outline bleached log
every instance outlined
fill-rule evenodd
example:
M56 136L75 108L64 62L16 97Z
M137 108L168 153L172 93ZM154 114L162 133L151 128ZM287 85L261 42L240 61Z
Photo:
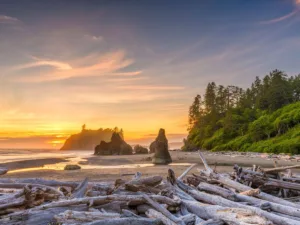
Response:
M198 164L193 164L183 172L177 179L182 180L189 172L190 171Z
M73 224L80 224L97 220L108 219L120 218L121 216L120 214L116 213L103 213L99 211L97 212L83 212L77 211L67 210L64 212L54 216L57 222L64 224L72 223Z
M300 168L300 165L295 165L291 166L277 167L276 168L264 169L262 171L267 174L268 173L274 173L274 172L276 173L290 169L293 169Z
M96 221L89 223L84 224L86 225L163 225L162 221L161 220L145 218L121 218L117 219L108 219Z
M86 191L88 186L88 178L85 178L83 182L79 184L77 188L74 191L71 196L71 198L80 198L84 197Z
M189 213L189 214L179 217L182 221L183 220L186 225L194 225L196 220L196 215L194 214Z
M6 168L0 168L0 175L3 175L7 173L8 171L8 169Z
M79 205L77 206L61 207L44 210L36 210L38 211L31 210L27 210L13 213L0 220L0 224L11 225L48 225L54 222L54 216L67 210L83 211L87 211L88 207L85 205Z
M111 201L113 202L109 202L109 203L97 206L94 206L94 208L99 209L103 209L107 211L108 212L112 212L121 213L123 209L129 209L129 208L126 201Z
M151 208L149 208L145 213L148 218L156 219L160 219L164 225L176 225L178 224L174 222L160 212L157 211Z
M150 205L159 212L161 213L176 224L180 225L184 225L184 222L180 219L176 217L172 214L166 209L156 202L152 200L149 196L143 193L141 193L141 194L149 205Z
M54 180L47 180L39 178L0 178L0 183L5 183L20 184L38 184L42 185L55 187L64 186L68 187L75 188L77 187L79 183L77 182L58 181Z
M127 184L136 185L142 185L151 186L155 186L159 184L160 184L163 179L161 176L150 176L148 177L138 177L128 182L127 183Z
M150 186L142 185L135 185L127 183L125 185L125 190L131 191L134 192L138 192L140 191L148 193L158 194L160 191L160 189Z
M197 187L197 189L201 191L205 191L211 193L217 193L223 197L230 200L235 201L237 200L235 196L235 193L231 191L220 187L215 185L212 185L207 183L201 182Z
M248 180L249 180L255 183L264 187L273 187L285 189L289 189L293 190L300 191L300 185L299 183L295 183L279 180L271 178L265 177L255 176L249 175L244 178Z
M8 197L0 199L0 204L3 204L11 202L20 197L23 195L24 195L24 190L23 190L21 191L20 191L12 195L9 195Z
M11 208L22 206L25 204L25 199L18 199L13 202L11 202L3 204L0 205L0 210L5 210Z
M35 207L35 210L40 210L57 207L64 207L73 205L84 204L88 204L93 201L93 205L98 205L105 204L112 201L118 201L135 202L139 204L145 203L146 201L142 195L108 195L106 196L91 197L77 198L79 199L61 200L56 202L52 202L38 207ZM180 201L176 201L167 197L163 196L155 195L151 195L150 198L163 204L171 205L176 206L180 204Z
M195 225L224 225L224 221L220 220L209 219L209 220L201 222Z
M213 206L209 206L202 204L198 202L183 200L183 204L187 207L189 211L197 215L202 218L207 219L207 220L212 219L224 221L228 224L237 225L251 225L255 224L266 225L272 224L269 221L262 217L258 216L250 210L239 208L223 207L215 205Z
M51 190L51 192L55 193L61 196L62 197L64 197L64 194L60 191L52 187L44 185L37 184L23 183L15 183L17 184L9 183L0 183L0 188L10 188L21 189L27 186L27 185L31 185L32 187L36 187L43 188L49 190Z

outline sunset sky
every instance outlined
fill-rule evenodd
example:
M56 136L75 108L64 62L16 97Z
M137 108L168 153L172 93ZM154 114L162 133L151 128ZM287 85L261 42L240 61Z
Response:
M131 143L146 142L153 139L159 128L165 128L170 142L179 141L187 134L188 108L196 94L203 94L207 82L214 81L218 84L232 84L244 87L248 87L255 76L263 76L271 70L278 68L292 75L300 73L300 0L194 0L183 1L131 0L71 0L0 0L0 148L59 148L66 137L81 130L81 125L85 124L91 129L120 127L124 129L126 139Z

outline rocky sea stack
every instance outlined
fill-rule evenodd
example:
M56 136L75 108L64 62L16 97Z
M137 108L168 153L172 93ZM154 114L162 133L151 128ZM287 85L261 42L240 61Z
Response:
M111 136L114 131L115 130L107 128L105 129L101 128L97 130L86 129L86 125L83 125L80 133L74 134L69 137L61 148L61 150L93 150L97 144L101 141L109 141Z
M148 149L140 145L136 145L134 148L135 155L136 154L148 154Z
M171 163L172 161L170 154L168 150L168 141L165 135L165 131L164 129L160 129L157 137L155 141L151 143L152 149L155 150L155 151L154 155L152 159L152 163L157 164L161 164L165 165ZM150 149L151 151L151 146Z
M114 132L112 135L111 140L110 142L101 141L100 144L95 147L95 150L94 154L97 155L129 155L133 154L133 150L131 146L124 141L118 132Z

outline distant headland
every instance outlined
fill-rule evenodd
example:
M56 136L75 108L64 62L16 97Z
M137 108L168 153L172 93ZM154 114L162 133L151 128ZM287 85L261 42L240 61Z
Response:
M96 146L102 141L110 141L113 133L116 132L120 133L121 137L123 134L123 130L121 129L119 130L116 126L114 129L108 128L99 128L98 130L86 129L86 125L84 124L80 133L74 134L69 137L61 148L60 150L94 150L95 146Z

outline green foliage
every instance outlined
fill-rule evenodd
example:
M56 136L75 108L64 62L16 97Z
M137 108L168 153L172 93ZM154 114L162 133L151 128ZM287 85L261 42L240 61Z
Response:
M272 152L277 153L281 152L294 154L295 153L300 153L300 85L300 75L288 78L282 71L275 70L261 80L257 76L250 88L244 90L235 86L226 86L221 85L217 86L214 82L208 84L204 97L197 95L192 106L190 108L189 118L190 124L188 137L184 142L183 150L188 151L192 151L198 149L204 149L216 151L224 150L245 151Z

